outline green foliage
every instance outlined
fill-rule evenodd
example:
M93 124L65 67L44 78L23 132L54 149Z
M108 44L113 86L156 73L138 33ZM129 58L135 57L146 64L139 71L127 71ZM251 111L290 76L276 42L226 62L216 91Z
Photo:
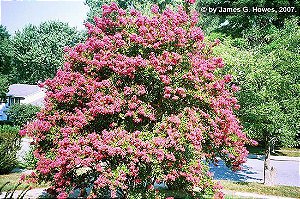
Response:
M273 1L265 0L241 0L237 1L209 0L197 0L197 7L200 12L203 7L221 8L219 7L228 8L235 8L241 10L238 12L218 12L214 13L204 12L203 15L203 25L207 28L211 28L211 21L214 21L214 29L236 37L245 37L249 39L252 43L258 43L267 42L267 38L264 37L272 33L275 28L280 28L284 26L285 19L288 19L299 14L300 1L298 0L291 1L287 0L277 0ZM256 12L252 9L256 7L267 8L274 8L274 12ZM294 7L293 12L284 11L282 8L280 11L279 7ZM242 11L245 6L249 10L248 12ZM222 26L220 25L225 22L229 22Z
M14 168L17 166L18 162L16 155L18 151L20 148L20 137L18 133L19 132L19 128L18 127L14 127L7 125L2 125L4 126L0 126L0 158L1 156L0 163L0 174L3 174L8 173Z
M6 27L2 25L0 25L0 39L1 41L9 38L10 36L7 30L6 31Z
M27 152L24 158L25 161L24 166L28 169L32 169L36 168L37 162L38 161L37 158L34 157L33 152L35 149L35 147L34 146L30 146L30 151Z
M241 107L239 114L245 130L250 137L259 140L262 144L266 144L273 137L277 138L276 145L288 147L293 147L298 145L297 136L300 126L299 122L300 108L300 85L299 81L300 67L300 54L299 47L300 29L297 23L297 19L287 20L283 29L277 29L274 33L269 35L270 44L256 47L251 50L245 50L234 47L237 41L236 39L227 38L220 46L215 49L215 53L223 57L230 71L235 74L235 82L240 85L241 89L238 95Z
M16 197L15 192L19 187L20 187L21 183L19 183L11 189L9 189L6 193L4 197L4 199L9 199L7 198L11 199L15 197ZM19 195L18 193L17 199L23 199L27 192L30 190L30 189L28 184L22 191ZM10 184L10 182L6 182L5 184L1 185L0 190L0 196L2 193L2 191L6 185Z
M1 25L0 26L0 73L1 75L5 74L5 75L9 74L11 65L11 50L10 36L5 27Z
M116 2L121 8L125 10L134 8L140 11L144 14L148 15L152 12L150 11L152 3L153 4L155 4L159 6L160 10L164 10L167 7L174 7L181 4L182 0L135 0L131 1L121 0L86 0L85 4L89 6L90 9L87 15L87 19L88 21L93 23L93 17L96 16L101 16L102 12L102 5L109 4L112 2Z
M0 103L3 102L7 101L6 100L6 93L8 92L9 84L8 78L4 75L1 75L0 73L0 86L1 84L0 89Z
M13 55L13 81L19 83L24 83L35 84L48 78L53 78L57 70L63 66L63 47L68 46L72 46L77 43L82 39L82 35L74 28L69 27L66 23L55 21L43 22L38 26L30 25L26 26L22 31L18 31L12 39Z
M7 112L7 116L8 115L10 120L12 121L14 125L21 126L25 125L26 123L31 121L35 119L36 117L36 113L40 111L40 107L29 104L15 104L11 106Z
M6 94L8 91L9 84L8 77L9 72L10 74L11 68L11 52L10 39L9 41L10 36L4 26L0 25L0 86L0 103L6 100Z

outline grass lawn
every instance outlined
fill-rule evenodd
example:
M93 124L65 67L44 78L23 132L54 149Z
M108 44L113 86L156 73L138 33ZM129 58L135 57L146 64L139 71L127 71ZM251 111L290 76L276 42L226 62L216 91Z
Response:
M2 191L6 191L14 189L15 186L17 185L22 174L20 173L9 173L11 174L1 175L0 176L0 187L6 183L6 182L10 182L9 184L5 185L5 186L2 190ZM33 188L38 188L47 187L47 185L45 184L38 185L32 184L29 185ZM23 183L16 189L21 190L25 189L27 185L24 183Z
M265 195L270 195L286 197L299 198L300 194L300 187L286 186L266 186L260 183L236 182L229 181L225 180L222 180L221 183L223 185L224 189L229 190L241 192L248 192L260 194Z
M292 148L280 148L282 149L275 150L275 153L278 155L284 156L295 157L300 157L300 149Z
M285 197L299 198L300 194L300 187L284 186L271 186L273 187L263 185L259 183L237 182L222 180L221 183L224 187L224 189L229 190L241 192L249 192L266 195L282 196ZM0 175L0 187L7 182L10 182L10 184L6 185L2 191L6 191L14 188L18 183L21 173L12 173L10 174L4 175ZM177 197L180 198L185 198L184 196L185 194L179 191L167 191L168 195L172 195ZM47 184L36 185L32 184L31 185L32 188L40 188L47 187ZM23 183L22 185L18 187L18 190L23 189L27 186ZM232 198L236 198L233 196L226 196L227 199Z
M277 156L281 156L296 157L300 157L300 149L294 148L277 148L279 149L275 149L275 153L273 153L270 155ZM247 148L249 152L249 153L259 155L264 155L264 148L260 147L247 147Z
M300 187L286 186L266 186L260 183L236 182L224 180L221 180L221 184L222 184L225 190L227 190L239 192L246 192L259 194L264 195L269 195L294 198L299 198L300 194ZM173 196L176 198L187 198L183 192L179 191L170 191L166 190L168 196ZM237 197L238 196L226 195L225 194L225 199L236 199Z

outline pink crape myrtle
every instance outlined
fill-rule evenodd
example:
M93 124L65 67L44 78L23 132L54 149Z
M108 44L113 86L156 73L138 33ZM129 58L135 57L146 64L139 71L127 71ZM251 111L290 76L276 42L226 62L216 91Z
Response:
M36 147L34 154L38 161L35 174L29 176L33 180L50 182L51 188L47 190L60 198L64 198L79 188L81 197L90 197L159 198L169 197L166 191L154 188L154 184L164 182L169 189L175 189L185 193L191 197L199 198L205 195L222 198L221 186L213 181L207 162L217 162L216 157L220 157L234 170L239 169L240 165L245 162L248 153L244 145L251 142L242 131L241 125L233 110L240 108L233 93L239 89L231 83L232 79L231 75L221 76L219 72L224 66L222 58L212 57L212 48L220 42L211 43L205 42L202 30L197 25L198 15L195 11L187 12L180 6L176 12L169 9L159 11L157 5L152 7L152 16L148 17L133 9L128 13L114 3L103 6L102 17L94 17L94 24L87 23L88 37L86 41L71 48L66 48L66 61L63 69L58 71L54 78L43 83L42 86L47 89L44 108L38 114L38 119L25 127L20 133L34 138L33 143Z

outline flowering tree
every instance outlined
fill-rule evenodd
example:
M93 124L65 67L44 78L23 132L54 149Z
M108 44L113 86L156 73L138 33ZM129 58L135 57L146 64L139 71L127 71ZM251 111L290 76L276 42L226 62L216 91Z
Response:
M82 196L97 197L104 197L109 193L113 199L119 191L125 198L151 198L164 197L164 191L154 189L154 182L165 182L169 188L174 188L184 191L192 197L199 197L204 194L222 197L220 186L212 181L207 165L208 161L216 162L216 156L220 157L233 169L238 169L248 154L243 144L250 142L242 132L240 124L234 113L234 109L238 109L237 100L232 94L239 89L231 83L231 75L219 76L218 72L224 65L222 59L211 56L211 48L219 42L205 43L202 30L196 26L198 17L196 12L187 12L180 6L177 12L167 9L160 14L158 6L153 4L151 17L142 16L138 11L132 10L128 13L113 3L109 6L103 6L102 17L94 17L95 24L86 23L89 36L85 43L66 49L66 60L63 70L59 70L54 78L46 81L43 85L47 90L44 107L38 115L38 119L27 126L20 134L32 136L37 149L34 153L38 160L36 173L31 176L39 180L50 181L52 193L57 194L59 198L65 198L74 190L80 188Z

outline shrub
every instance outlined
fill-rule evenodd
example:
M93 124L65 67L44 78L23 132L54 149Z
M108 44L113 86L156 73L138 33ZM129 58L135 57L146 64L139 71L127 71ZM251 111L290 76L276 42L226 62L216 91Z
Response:
M25 125L26 123L31 121L35 119L36 117L36 113L40 111L40 107L29 104L14 104L8 109L7 114L9 116L9 120L11 120L14 125L21 126Z
M113 3L109 6L103 6L102 18L95 17L95 25L87 23L89 36L86 42L71 48L66 48L67 55L63 70L59 70L54 79L46 81L43 85L47 90L44 108L38 114L37 120L29 124L19 133L32 136L36 147L34 154L38 159L36 180L50 181L52 186L49 190L60 198L66 197L77 188L82 189L81 196L87 196L86 188L91 188L90 197L103 197L108 194L114 198L119 191L126 198L157 198L164 197L164 192L153 188L154 182L165 182L169 188L175 188L188 193L190 197L200 197L204 194L221 198L220 186L212 181L207 165L209 161L217 162L216 156L220 157L233 169L239 169L240 165L245 162L247 154L244 144L250 142L243 133L238 120L234 114L234 109L238 109L237 101L233 94L237 87L231 84L231 75L221 76L217 73L224 65L221 58L211 56L212 47L219 43L205 43L202 30L196 26L198 17L196 12L187 12L180 6L177 12L167 9L159 14L157 5L152 7L153 17L142 16L137 10L131 10L130 15Z
M20 136L18 135L19 129L18 127L13 127L8 125L7 125L0 126L0 174L3 174L8 173L14 168L17 166L18 162L16 155L18 151L20 148Z
M30 149L26 154L24 158L24 162L25 161L23 164L25 168L26 167L28 169L34 169L36 167L37 163L37 158L34 157L33 151L35 150L34 146L30 146Z

